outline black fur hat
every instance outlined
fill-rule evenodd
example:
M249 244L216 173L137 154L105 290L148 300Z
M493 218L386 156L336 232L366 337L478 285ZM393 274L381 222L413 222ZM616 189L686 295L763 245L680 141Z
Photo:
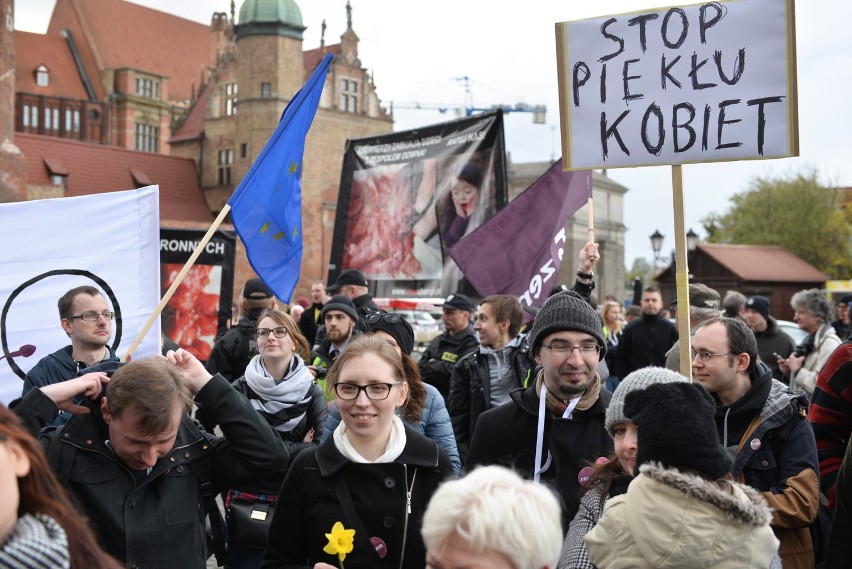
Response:
M636 463L637 471L643 463L657 462L667 467L679 469L690 469L715 479L721 478L730 472L732 465L721 445L714 419L715 407L713 399L703 387L695 383L678 383L653 384L643 390L627 393L624 412L638 427L638 447Z

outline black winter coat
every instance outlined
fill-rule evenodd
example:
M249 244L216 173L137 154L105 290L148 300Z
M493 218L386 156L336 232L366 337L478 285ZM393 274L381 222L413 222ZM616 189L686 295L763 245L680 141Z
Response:
M223 377L216 375L194 397L198 405L208 407L226 438L213 436L204 431L187 415L183 417L173 448L159 460L148 475L139 479L120 461L106 444L109 432L97 405L91 405L91 414L76 416L60 429L46 429L39 435L49 457L58 455L72 459L67 487L82 509L101 544L108 553L135 569L205 569L207 559L204 524L206 513L192 463L204 470L216 490L221 491L253 480L286 467L289 456L279 437ZM47 421L56 414L56 405L39 390L33 390L15 406L14 410L31 428Z
M435 386L446 400L449 394L452 372L459 359L477 349L479 343L470 326L461 332L452 336L445 332L434 338L422 355L418 363L422 381Z
M666 354L678 340L679 336L677 329L673 324L660 315L650 316L644 314L640 317L629 323L624 329L615 359L615 370L611 370L614 374L623 379L630 373L638 369L650 366L665 367L666 363Z
M563 499L563 528L567 528L579 508L580 487L578 476L580 470L600 457L609 455L613 450L613 441L604 425L606 411L612 395L602 387L597 401L586 411L574 411L570 419L554 418L546 412L544 431L545 446L552 458L552 463L541 475L541 481L552 484ZM510 401L480 415L474 431L463 470L469 471L478 465L496 464L512 468L526 479L533 479L539 403L539 397L535 390L535 384L532 380L530 388L513 390Z
M233 381L244 375L247 367L252 358L257 355L258 351L255 332L257 324L257 320L263 309L252 309L240 320L237 326L229 330L217 340L204 367L212 374L220 373L226 380Z
M446 452L429 439L406 426L406 443L403 452L393 463L365 464L351 462L339 453L332 436L319 446L302 452L293 463L281 489L270 527L268 544L261 567L265 569L308 569L321 561L338 567L338 558L322 551L328 542L325 536L339 520L346 529L355 529L355 525L344 513L337 496L334 481L341 479L349 491L356 511L366 529L368 536L355 535L354 551L346 556L344 567L363 568L378 567L416 569L425 567L425 549L420 533L423 515L433 493L443 480L453 475L452 465ZM362 541L376 536L386 543L387 555L382 560ZM410 491L410 515L407 508L407 491Z

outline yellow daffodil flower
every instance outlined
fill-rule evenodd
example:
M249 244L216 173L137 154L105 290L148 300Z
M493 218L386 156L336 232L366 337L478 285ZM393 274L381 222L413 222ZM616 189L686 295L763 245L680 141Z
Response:
M323 551L328 554L332 555L337 554L342 568L342 564L347 554L351 553L354 547L354 541L355 529L345 529L341 522L335 522L330 533L324 534L328 540L328 544L324 547Z

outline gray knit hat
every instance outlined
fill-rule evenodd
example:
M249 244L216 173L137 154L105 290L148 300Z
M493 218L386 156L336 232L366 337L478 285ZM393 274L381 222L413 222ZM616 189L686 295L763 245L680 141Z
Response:
M327 313L334 310L343 312L349 316L353 321L358 322L358 315L355 307L351 299L343 295L338 295L331 298L323 307L321 314L323 322Z
M590 304L574 291L567 291L556 294L547 299L536 314L530 334L530 341L533 354L537 354L544 338L554 332L566 330L584 332L594 337L601 348L598 359L603 360L606 353L606 346L603 334L603 325L598 315Z
M611 436L614 436L613 428L615 424L631 420L624 414L624 405L627 394L634 391L642 391L650 385L679 382L688 382L687 378L678 373L662 367L646 367L635 371L627 375L618 385L613 394L606 412L605 425Z

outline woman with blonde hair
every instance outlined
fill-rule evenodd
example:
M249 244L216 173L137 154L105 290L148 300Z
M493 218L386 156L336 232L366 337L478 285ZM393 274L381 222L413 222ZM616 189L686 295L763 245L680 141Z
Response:
M26 430L17 416L0 404L0 567L39 569L69 568L74 569L118 569L121 565L101 549L94 534L74 506L50 468L43 450L35 439Z
M622 336L624 323L622 319L622 307L619 302L612 300L606 300L599 311L603 322L603 330L606 343L606 352L605 361L610 373L606 383L606 388L613 393L620 380L618 376L614 375L616 353Z

